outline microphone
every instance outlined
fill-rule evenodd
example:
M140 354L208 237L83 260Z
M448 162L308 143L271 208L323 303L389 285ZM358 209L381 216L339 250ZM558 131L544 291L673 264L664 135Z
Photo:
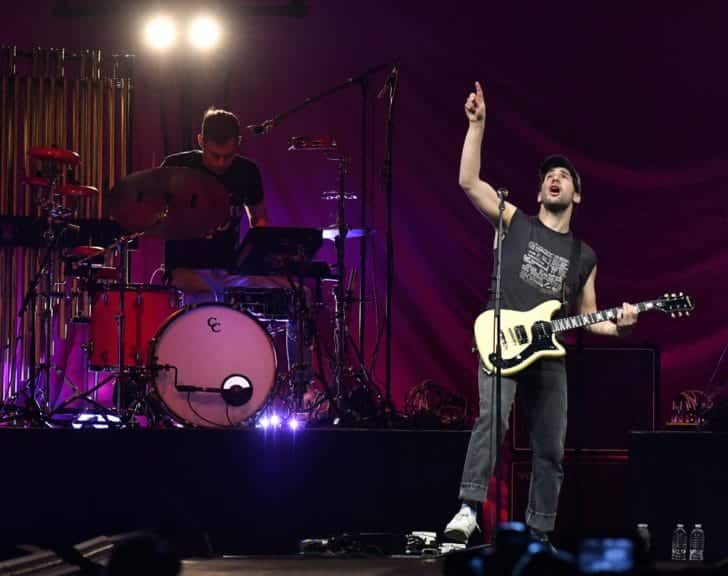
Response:
M253 135L262 135L266 134L273 128L274 124L273 120L267 120L259 124L255 124L246 126L246 130Z
M499 198L507 198L509 194L509 191L505 188L501 187L496 190Z
M222 389L218 387L219 388L202 387L186 385L176 385L175 387L178 391L183 392L202 392L215 393L220 394L222 391Z
M244 405L252 398L253 392L253 386L249 379L240 374L232 374L225 378L225 379L220 387L204 387L174 383L176 390L180 392L195 392L219 394L225 402L229 405L237 407Z
M385 82L383 86L377 95L377 99L381 99L387 91L387 89L395 84L398 77L398 68L396 64L392 69Z

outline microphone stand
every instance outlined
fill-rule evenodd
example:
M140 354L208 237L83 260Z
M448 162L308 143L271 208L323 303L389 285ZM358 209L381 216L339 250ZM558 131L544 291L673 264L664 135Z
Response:
M366 228L367 200L368 200L366 175L367 165L366 145L367 139L367 101L368 79L371 75L389 67L389 64L381 64L370 68L314 96L305 98L301 103L259 124L247 126L248 131L256 135L267 134L273 128L279 125L283 120L310 105L353 85L358 83L361 88L361 159L362 175L360 195L361 203L360 223L362 228ZM385 179L387 191L388 232L387 255L388 277L386 318L390 318L391 304L391 260L391 184L392 116L397 79L396 66L388 78L383 91L389 88L389 110L387 122L387 159L385 163ZM359 324L358 329L359 345L358 354L362 360L365 356L365 327L364 298L366 287L366 239L362 240L360 253L359 298ZM386 389L384 409L388 412L391 406L391 348L390 344L391 322L387 321L387 361Z
M361 89L361 163L362 171L359 195L361 202L360 227L367 228L367 208L368 204L367 183L367 155L366 151L367 139L367 108L368 80L370 76L388 67L388 64L381 64L370 68L359 74L312 97L305 98L302 103L257 125L252 125L247 127L250 132L257 135L268 133L271 129L281 123L284 119L309 105L336 93L354 84L359 84ZM365 357L365 326L366 320L364 309L366 286L366 258L367 250L366 237L361 241L360 256L360 264L359 287L360 298L359 303L359 325L358 330L360 356Z
M361 126L360 133L361 161L360 206L360 226L365 230L366 226L368 205L367 184L367 99L368 77L364 75L359 82L361 90ZM360 245L359 288L358 333L360 357L365 358L365 337L366 317L365 313L366 275L367 237L362 237Z
M385 414L391 415L393 411L391 399L391 321L393 274L393 241L392 208L392 160L394 121L393 115L398 79L398 70L395 66L382 91L386 91L388 98L388 106L386 126L386 150L383 171L386 195L386 259L387 263L386 276L385 321L385 336L386 340L385 355L385 395L384 404Z
M281 121L312 104L338 92L356 83L360 83L364 86L369 76L387 67L387 64L382 64L368 69L356 76L349 78L343 82L332 87L312 97L307 97L299 104L257 125L251 125L246 127L250 132L257 135L268 133L273 128L279 125ZM361 106L364 108L366 103L364 98Z
M495 387L496 451L494 456L496 484L495 505L496 526L500 518L501 502L501 481L502 477L500 455L502 451L501 445L503 433L501 422L501 394L502 368L501 327L501 310L502 290L501 286L502 274L502 250L503 228L503 216L505 208L505 199L508 195L508 190L499 187L496 191L499 200L494 269L493 276L495 285L493 299L494 303L495 349L489 358L495 367L494 382Z

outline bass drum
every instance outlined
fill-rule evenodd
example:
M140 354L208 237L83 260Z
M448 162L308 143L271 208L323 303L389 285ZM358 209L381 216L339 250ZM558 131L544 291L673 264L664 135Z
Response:
M186 424L202 427L229 427L236 426L255 415L265 404L274 387L277 365L276 353L272 339L255 318L246 313L222 304L208 303L188 307L173 315L158 331L152 343L152 355L155 366L154 386L161 401L173 417Z

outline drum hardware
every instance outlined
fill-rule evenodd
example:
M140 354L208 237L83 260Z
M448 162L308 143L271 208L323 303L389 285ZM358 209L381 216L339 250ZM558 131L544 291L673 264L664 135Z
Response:
M117 196L108 196L106 206L109 216L119 224L123 232L110 247L77 246L65 251L64 256L74 276L91 295L87 314L92 334L86 350L93 371L108 373L81 394L79 387L71 386L74 395L45 416L48 420L76 401L81 400L118 417L122 426L133 424L135 416L143 413L155 418L151 397L158 397L162 407L178 421L197 426L236 426L253 417L267 405L283 380L277 380L275 349L272 372L261 379L231 366L227 373L211 375L212 386L206 383L184 383L185 373L194 368L161 359L165 343L192 320L194 307L180 311L173 289L128 284L129 243L146 234L164 239L176 239L199 235L200 231L214 228L210 212L228 217L228 198L213 191L211 205L224 205L224 210L212 209L200 220L200 205L208 193L209 178L186 180L195 171L176 169L153 170L134 174L118 183ZM254 229L252 238L256 233L277 235L287 247L281 254L267 245L262 256L268 274L285 275L290 287L277 294L267 293L271 300L256 319L251 313L235 311L228 321L240 331L257 333L253 340L263 338L256 346L258 361L269 367L271 338L261 326L262 322L274 323L291 317L296 321L297 343L296 357L285 383L290 386L289 407L291 412L302 411L302 398L308 384L303 377L310 367L303 360L303 348L309 338L307 323L312 323L304 289L304 278L315 276L319 295L321 278L330 276L329 266L310 261L324 238L342 243L345 239L366 236L371 230L338 227L328 229ZM312 411L327 403L338 418L343 402L341 375L353 373L353 367L337 373L337 397L333 397L322 375L316 375L324 385L324 393L308 410ZM337 352L348 344L339 342L344 337L352 338L341 326L339 303L353 302L350 283L344 299L337 297L336 357L331 361L334 367L341 366ZM115 381L113 410L106 408L96 401L95 393L103 386ZM240 262L242 274L261 274L249 268L256 262L242 249ZM90 187L75 186L63 192L67 196L78 197L95 193ZM201 365L222 363L200 357L194 345L188 355ZM111 254L118 255L118 265L108 266L93 261ZM343 286L343 266L339 266L336 273L337 287ZM239 348L228 351L227 357L241 356ZM51 207L50 217L56 219L62 212ZM141 325L141 336L138 316L144 316L150 323ZM290 311L281 310L281 301L288 301ZM321 346L314 346L321 367ZM227 317L231 307L224 306L221 313ZM255 326L240 318L240 314L253 321ZM58 297L54 290L49 290L49 298ZM216 359L217 349L206 354ZM299 237L290 245L291 234ZM166 307L156 301L166 300Z
M75 272L87 278L86 287L92 295L90 358L91 370L109 371L109 376L102 379L86 393L74 395L53 411L57 411L80 399L91 401L90 395L109 382L114 382L114 410L123 426L134 424L134 417L141 411L152 414L149 404L149 383L153 377L152 362L148 347L158 327L179 305L179 298L169 297L162 292L178 292L168 288L154 290L129 284L129 244L144 235L170 240L195 237L212 230L229 216L229 199L226 190L214 177L186 168L160 168L133 173L123 179L104 195L105 215L119 224L123 234L103 252L92 247L73 250ZM90 261L108 253L114 254L119 262L113 267L95 265ZM84 196L94 192L87 187L74 186L63 190L66 196ZM105 280L111 280L111 285L100 284Z
M348 157L333 154L331 148L324 148L327 160L337 162L338 187L336 223L322 231L322 237L334 242L336 253L336 280L333 291L335 311L334 350L332 370L335 389L334 424L349 423L353 420L361 420L370 415L354 409L345 385L345 376L352 375L367 396L374 397L377 405L381 405L381 395L365 366L359 350L348 328L347 307L353 300L351 288L353 277L349 281L347 289L345 262L345 241L350 238L364 238L374 231L368 228L353 228L346 224L345 213L345 201L347 197L345 190L345 180L348 173L350 161ZM347 352L350 347L355 354L358 365L357 369L349 363ZM310 143L293 142L292 149L308 149L312 147Z
M320 284L322 272L328 273L328 266L321 267L312 259L320 247L323 239L322 230L315 228L281 227L261 227L249 229L236 255L234 272L246 276L257 275L285 277L289 286L285 290L290 294L288 312L276 309L282 319L295 321L296 331L296 350L288 377L289 392L287 399L287 410L291 412L303 412L303 397L309 384L308 379L313 377L321 381L328 396L328 386L322 374L314 374L311 366L304 361L305 326L311 323L310 313L306 298L304 281L306 277L315 277L317 284L316 294L320 293ZM255 289L231 288L227 293L230 298L234 300L238 297L253 294ZM259 289L259 296L273 297L277 292L268 289Z
M96 383L87 393L74 395L58 407L55 412L80 399L94 402L89 396L110 382L114 381L114 410L123 426L134 424L135 416L142 412L154 418L149 401L149 383L154 375L149 346L160 324L182 304L179 292L173 289L129 284L129 244L144 235L166 239L176 239L193 237L211 230L224 221L229 213L229 198L224 188L215 178L187 168L160 168L133 173L120 181L104 197L104 207L108 217L118 222L124 233L108 248L100 250L91 247L74 249L72 255L81 257L74 262L76 270L87 275L87 287L92 294L90 341L88 350L91 370L110 372L109 376ZM109 252L118 256L118 265L111 267L94 265L90 261ZM94 193L87 186L64 189L66 196L82 196ZM109 286L98 285L103 280L113 281Z
M270 399L275 384L277 364L276 351L270 336L254 316L224 304L211 302L187 307L170 316L159 329L151 345L153 388L163 407L175 420L195 427L236 427L249 420L261 410Z
M29 352L30 356L28 377L12 401L4 403L6 414L10 405L14 407L14 413L7 416L31 426L45 425L49 423L48 413L54 350L53 326L58 299L66 296L57 289L63 284L56 281L57 265L64 235L70 230L78 231L80 227L67 221L73 214L73 210L66 207L59 201L65 186L61 185L61 164L75 165L80 162L80 156L74 152L55 147L34 147L29 150L29 157L43 162L42 174L25 179L27 184L35 188L34 201L46 220L46 227L43 234L45 252L24 296L18 316L23 324L27 312L31 320ZM40 317L42 337L36 338L37 303L40 297L42 305ZM21 410L15 403L18 395L26 396L26 401ZM36 339L40 344L40 350L36 350Z

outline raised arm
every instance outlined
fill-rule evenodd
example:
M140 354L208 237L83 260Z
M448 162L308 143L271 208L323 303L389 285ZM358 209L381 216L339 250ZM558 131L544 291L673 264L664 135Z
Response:
M499 200L495 189L488 183L480 179L481 157L481 149L485 126L486 109L482 87L479 82L475 82L475 93L470 93L465 103L465 111L469 124L464 143L461 157L459 179L459 184L474 205L495 225L498 218L498 208ZM508 226L517 207L506 201L504 213L504 226Z

